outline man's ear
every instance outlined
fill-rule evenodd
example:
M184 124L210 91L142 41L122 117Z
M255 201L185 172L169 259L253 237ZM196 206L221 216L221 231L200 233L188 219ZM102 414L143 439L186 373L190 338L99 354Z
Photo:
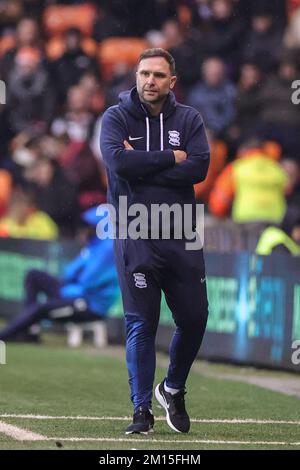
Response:
M170 89L172 90L174 87L176 83L177 79L177 78L176 76L172 76L170 82Z

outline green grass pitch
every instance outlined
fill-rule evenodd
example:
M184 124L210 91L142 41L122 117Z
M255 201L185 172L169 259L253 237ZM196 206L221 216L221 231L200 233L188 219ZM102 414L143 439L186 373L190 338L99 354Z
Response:
M125 436L124 431L132 412L130 404L125 363L122 355L113 357L87 347L75 351L64 346L12 344L7 344L7 364L0 367L0 449L93 449L110 450L115 449L170 450L235 449L300 449L300 412L299 399L244 383L205 376L195 372L191 372L187 386L187 408L193 420L190 433L185 435L174 433L166 424L163 411L153 399L153 409L156 419L155 432L146 436ZM157 368L156 383L164 377L165 370ZM11 434L17 428L17 437ZM269 419L276 422L262 422ZM233 422L234 418L243 422ZM32 435L39 438L33 440ZM71 419L79 416L83 418Z

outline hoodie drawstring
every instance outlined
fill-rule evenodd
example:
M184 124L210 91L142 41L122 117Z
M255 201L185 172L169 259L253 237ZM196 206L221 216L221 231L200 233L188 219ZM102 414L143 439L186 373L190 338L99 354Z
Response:
M149 119L146 115L146 150L149 151L150 149L150 128ZM162 151L164 150L163 135L163 130L164 132L163 125L163 113L160 113L160 150Z
M146 117L146 149L148 153L150 149L150 132L149 119L150 118Z
M160 146L161 146L160 150L162 151L164 150L163 137L163 113L160 113Z

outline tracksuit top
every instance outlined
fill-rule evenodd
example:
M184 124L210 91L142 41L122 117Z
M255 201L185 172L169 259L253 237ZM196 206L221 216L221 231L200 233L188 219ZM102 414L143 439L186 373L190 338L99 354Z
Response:
M119 95L120 100L118 105L110 107L103 115L100 141L101 150L107 171L108 179L108 202L113 203L117 213L119 196L127 196L129 205L141 202L149 208L151 204L161 204L165 203L170 206L175 203L182 205L191 204L195 208L195 198L193 185L204 180L208 171L209 161L209 148L202 119L198 111L191 107L183 105L177 102L173 93L169 93L159 116L152 116L139 98L136 87ZM188 156L186 160L176 165L173 150L185 150ZM125 150L123 140L128 141L135 150Z

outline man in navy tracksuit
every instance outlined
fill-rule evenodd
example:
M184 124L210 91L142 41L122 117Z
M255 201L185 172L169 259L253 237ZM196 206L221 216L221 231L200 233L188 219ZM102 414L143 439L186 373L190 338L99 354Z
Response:
M185 408L185 384L192 364L200 347L206 325L208 310L203 252L201 248L191 251L186 249L186 239L172 236L175 220L171 227L171 239L165 239L159 227L159 239L142 237L137 239L117 237L115 244L115 252L124 308L127 338L126 347L126 356L132 400L134 408L133 421L127 428L126 433L147 433L152 430L154 423L151 404L155 369L155 339L160 313L161 290L163 290L177 327L170 346L170 363L166 379L156 387L155 396L166 411L167 422L172 429L178 432L189 432L190 420ZM150 212L152 204L190 204L195 210L194 184L204 180L209 166L209 149L201 116L195 109L177 103L171 90L176 82L174 58L164 49L149 49L140 56L137 72L137 86L129 91L121 93L119 105L108 108L103 117L100 144L108 175L108 200L116 208L118 228L118 208L120 196L127 196L129 207L136 203L143 204Z

